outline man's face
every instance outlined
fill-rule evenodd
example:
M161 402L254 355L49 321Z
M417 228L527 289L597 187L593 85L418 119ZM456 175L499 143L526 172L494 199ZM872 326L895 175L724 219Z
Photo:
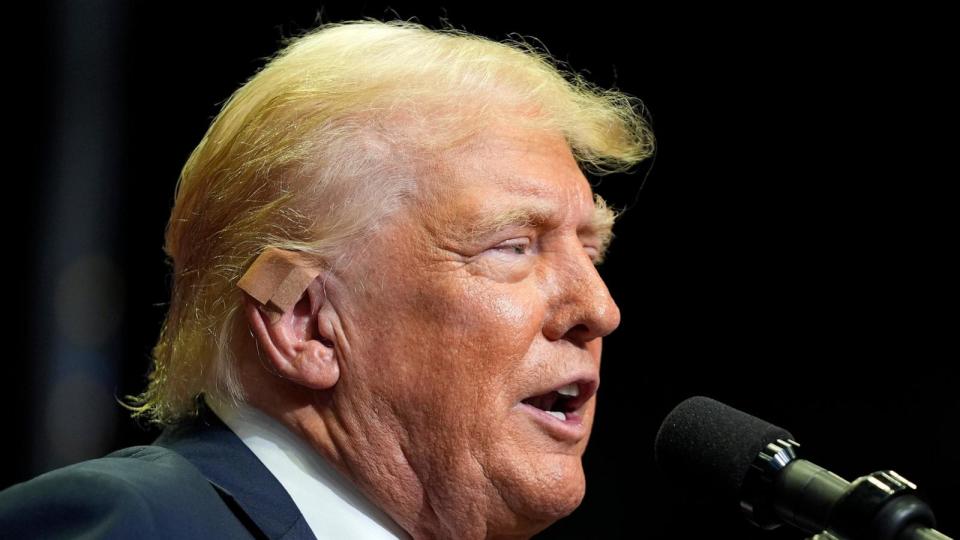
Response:
M351 263L344 275L363 283L339 309L349 350L342 351L341 377L333 397L344 417L339 419L355 441L357 456L351 472L370 491L392 491L383 484L397 483L425 509L422 520L436 519L444 528L535 532L575 510L586 492L581 461L593 423L601 352L601 337L616 329L621 314L592 263L608 232L598 225L591 189L562 137L502 127L421 170L417 201L389 222ZM389 496L379 501L385 509L400 503Z

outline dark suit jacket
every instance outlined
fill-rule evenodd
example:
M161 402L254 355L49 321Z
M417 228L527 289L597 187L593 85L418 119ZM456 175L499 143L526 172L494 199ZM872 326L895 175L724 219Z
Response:
M243 443L200 399L200 414L197 419L166 430L152 445L127 448L97 459L55 470L0 492L0 538L102 538L171 539L194 538L208 540L223 538L255 539L315 539L301 513L278 481Z

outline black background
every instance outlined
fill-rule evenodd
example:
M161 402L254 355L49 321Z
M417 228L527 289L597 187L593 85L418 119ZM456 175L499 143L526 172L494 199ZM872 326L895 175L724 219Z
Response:
M754 532L733 511L697 507L673 491L652 465L652 444L659 422L674 405L689 395L708 395L788 428L804 444L805 456L849 479L890 467L918 484L948 533L959 534L956 419L960 409L952 366L958 354L949 329L956 328L955 195L955 122L949 119L945 76L956 68L946 51L945 15L937 12L880 10L842 12L814 7L748 8L600 4L459 7L408 3L232 4L136 2L115 11L122 21L122 47L116 63L120 115L116 149L125 186L117 209L119 258L129 282L122 325L119 396L142 390L148 359L168 301L169 278L161 247L177 174L223 101L277 49L280 39L322 22L361 18L415 18L432 27L443 17L460 28L498 40L513 32L540 39L551 53L602 86L615 86L642 99L651 115L659 152L633 174L604 177L597 190L625 212L602 273L622 311L622 326L606 340L597 421L585 459L588 493L579 510L538 536L544 538L801 538L791 531ZM50 189L42 180L54 124L59 4L40 3L11 16L7 86L16 92L8 101L10 174L8 283L9 344L7 357L4 486L32 477L29 411L45 387L31 384L31 352L44 345L44 328L26 328L37 269L29 266L43 246L30 234L42 220L57 219L39 210ZM115 447L148 443L155 435L128 421L119 407Z

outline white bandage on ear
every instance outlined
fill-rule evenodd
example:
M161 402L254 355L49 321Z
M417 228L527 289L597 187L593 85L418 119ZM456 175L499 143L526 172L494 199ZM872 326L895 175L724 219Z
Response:
M293 252L276 248L267 248L254 262L238 282L238 287L245 291L262 304L285 313L293 309L309 285L320 274L320 268L303 266L301 259Z

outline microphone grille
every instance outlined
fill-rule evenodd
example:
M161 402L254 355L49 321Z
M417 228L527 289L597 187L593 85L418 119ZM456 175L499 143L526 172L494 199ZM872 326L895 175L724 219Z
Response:
M743 481L761 449L778 439L793 439L792 435L786 430L710 398L697 396L683 401L668 414L658 432L655 443L655 459L658 467L673 479L681 481L679 487L700 493L710 493L727 502L738 502Z

